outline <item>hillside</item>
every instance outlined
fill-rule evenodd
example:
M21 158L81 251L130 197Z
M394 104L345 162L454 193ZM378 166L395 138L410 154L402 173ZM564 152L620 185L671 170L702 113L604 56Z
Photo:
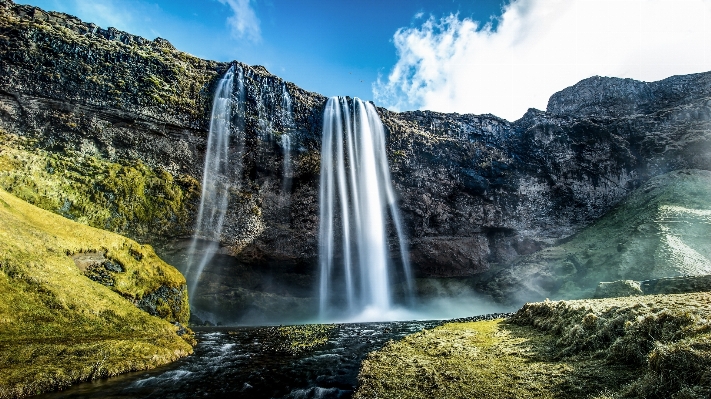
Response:
M0 398L23 396L65 387L74 382L110 376L129 371L156 367L192 353L191 339L180 326L171 322L186 322L189 315L184 278L172 267L160 260L149 246L143 246L122 236L83 225L28 204L0 189L0 371Z
M601 399L624 398L708 398L711 393L711 335L709 331L709 293L570 301L530 303L519 310L508 320L499 320L449 324L408 336L402 341L389 343L381 350L370 354L364 362L359 375L360 386L355 398L560 398L588 398Z
M521 258L505 269L495 272L480 282L479 289L497 297L501 301L513 303L544 299L591 298L599 282L619 280L644 280L668 277L706 275L711 274L711 248L708 241L711 236L711 172L699 170L681 170L653 178L634 192L614 209L590 226L563 243Z

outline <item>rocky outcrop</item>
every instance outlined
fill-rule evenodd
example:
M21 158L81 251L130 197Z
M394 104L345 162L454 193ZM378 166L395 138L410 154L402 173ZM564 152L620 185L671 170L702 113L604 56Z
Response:
M481 292L486 292L503 302L515 303L547 298L578 298L593 297L599 281L625 280L641 281L679 276L701 276L711 274L711 249L707 243L711 232L711 171L702 170L681 170L652 178L607 214L563 243L517 259L501 269L484 274L476 285ZM637 284L637 293L656 293ZM627 287L624 296L632 292L632 287ZM621 283L609 288L620 288Z
M153 244L161 255L180 267L185 263L184 250L193 231L213 90L218 79L233 64L243 71L245 103L236 122L242 126L243 141L235 140L232 159L241 185L230 193L230 209L220 242L223 257L212 274L216 280L203 286L220 287L220 298L243 298L226 301L225 310L252 296L272 298L284 307L307 303L314 291L317 252L319 151L324 97L303 90L258 66L202 60L177 50L162 38L151 41L112 29L105 30L71 16L0 1L0 128L21 143L0 153L0 173L0 184L15 194L38 205L95 226L110 229ZM546 112L532 109L514 123L491 115L447 114L423 111L397 113L378 109L388 132L388 154L416 274L421 277L489 277L511 262L564 240L603 216L635 189L654 176L685 168L711 170L710 141L711 73L673 77L654 83L599 77L589 78L552 96ZM285 185L282 134L291 136L293 178ZM225 287L226 270L246 270L250 277ZM130 205L132 197L140 198L138 212ZM206 302L216 292L205 292Z
M597 76L582 80L578 83L555 94L550 98L547 108L548 113L557 116L621 118L652 114L661 110L682 107L693 102L707 102L711 88L711 77L707 74L677 76L657 82L643 82L630 79L611 78Z
M595 298L610 298L628 296L690 293L701 292L711 292L711 275L702 275L698 276L684 276L647 280L643 281L623 280L611 282L600 282L595 293Z
M608 298L613 298L629 296L635 296L644 295L639 282L631 280L620 280L612 282L601 282L596 289L594 296L595 299Z

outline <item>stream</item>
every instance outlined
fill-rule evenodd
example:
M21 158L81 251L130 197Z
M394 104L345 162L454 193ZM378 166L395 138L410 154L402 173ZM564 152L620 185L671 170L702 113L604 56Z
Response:
M400 339L407 335L443 324L441 320L429 321L380 322L366 323L338 324L330 335L327 343L314 350L298 355L280 354L269 350L269 327L200 327L194 329L198 343L192 355L165 366L153 370L129 373L116 377L78 384L64 391L44 394L35 397L44 399L75 398L230 398L290 398L297 399L320 398L351 398L357 385L357 377L361 363L368 353L384 346L388 341ZM493 314L454 320L459 321L474 321L508 316L508 314Z
M299 355L279 354L266 350L268 343L268 327L204 327L195 329L195 336L198 342L193 355L157 369L130 373L115 377L75 385L64 391L37 396L44 399L73 398L194 398L198 397L215 398L351 398L357 383L357 377L361 362L369 352L379 349L390 340L397 340L409 334L441 324L441 321L412 321L408 322L382 322L338 325L326 344L313 351Z

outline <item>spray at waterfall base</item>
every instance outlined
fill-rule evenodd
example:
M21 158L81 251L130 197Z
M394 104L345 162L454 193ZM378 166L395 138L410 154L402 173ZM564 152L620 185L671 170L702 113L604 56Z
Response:
M349 322L453 318L510 310L478 295L465 283L432 279L421 279L416 282L410 264L407 242L397 202L398 197L393 187L387 156L385 128L373 104L355 98L331 97L324 108L319 193L319 320ZM417 295L422 288L429 291L426 299Z

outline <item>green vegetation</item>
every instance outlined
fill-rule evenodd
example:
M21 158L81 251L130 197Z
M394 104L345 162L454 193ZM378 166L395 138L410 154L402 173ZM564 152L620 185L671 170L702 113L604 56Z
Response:
M337 326L332 324L327 325L317 324L307 325L283 326L269 328L268 332L270 339L271 350L281 353L286 353L292 355L296 355L313 350L327 343L329 336L336 330Z
M54 212L81 223L137 238L149 236L178 234L186 229L190 221L189 211L193 200L199 196L199 182L187 175L176 178L163 169L153 169L138 161L119 163L110 162L100 158L70 151L55 153L32 147L30 140L0 131L0 186L20 198L41 208Z
M465 323L452 323L412 335L399 342L391 342L381 350L370 354L363 364L359 375L360 387L355 398L626 398L708 398L711 392L711 293L688 294L526 304L509 322L501 320Z
M162 287L182 287L186 282L179 272L159 259L151 248L115 234L79 224L26 203L0 189L0 371L0 398L26 396L49 390L63 388L74 382L115 375L119 373L156 367L192 353L191 335L177 336L178 326L140 310L131 302L141 299ZM75 261L78 254L99 253L124 271L112 275L115 283L111 288L88 279ZM172 313L172 319L185 322L190 315L186 300L177 313Z
M543 298L570 299L592 297L599 281L643 280L684 275L700 275L711 274L711 248L708 244L711 233L711 172L699 170L681 170L650 179L644 186L636 190L613 210L566 242L521 258L489 283L487 288L502 300L526 300Z

